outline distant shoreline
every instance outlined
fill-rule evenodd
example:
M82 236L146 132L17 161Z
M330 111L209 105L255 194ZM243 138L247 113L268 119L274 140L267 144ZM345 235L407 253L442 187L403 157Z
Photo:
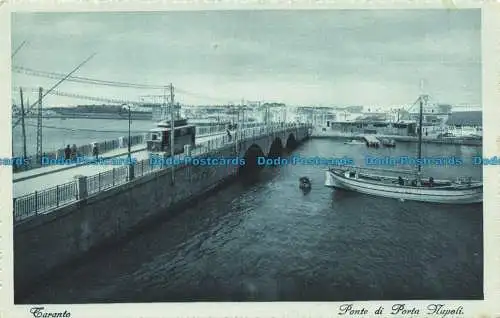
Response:
M110 114L101 114L97 113L93 114L85 113L83 114L79 114L63 115L59 114L51 115L42 115L42 119L99 119L120 120L129 120L128 115ZM152 114L137 114L131 113L131 120L143 120L152 121ZM37 118L37 115L29 115L24 118ZM22 118L19 116L12 116L13 119Z
M459 137L451 138L445 138L441 139L428 137L423 137L422 140L423 143L447 144L454 145L458 145L471 146L482 147L482 139L468 139ZM326 139L349 140L354 139L358 140L362 140L364 136L357 134L345 134L323 133L313 133L310 138L317 139ZM391 135L387 135L369 134L378 139L393 139L397 142L409 142L418 143L418 137L411 136Z

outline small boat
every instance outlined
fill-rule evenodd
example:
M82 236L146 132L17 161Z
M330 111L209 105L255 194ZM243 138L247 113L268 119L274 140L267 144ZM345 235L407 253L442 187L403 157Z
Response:
M366 194L403 200L408 200L437 203L458 204L464 204L481 203L483 200L483 185L481 181L474 181L469 177L460 177L455 180L435 180L431 177L426 178L421 175L421 165L417 165L416 171L410 170L380 169L374 168L346 166L342 167L337 166L326 171L326 175L325 186L337 188ZM418 151L418 161L421 161L422 155L422 120L423 104L428 96L421 96L417 100L420 104L419 134Z
M301 177L299 180L299 188L304 189L310 189L311 187L311 182L309 178L305 177Z
M458 178L454 181L446 180L435 180L431 177L426 179L417 176L412 172L407 172L403 171L399 172L400 176L389 176L388 172L395 173L397 172L383 169L364 168L354 167L345 167L343 168L333 168L326 171L326 177L325 186L330 187L354 191L366 194L398 199L438 203L463 204L479 203L483 201L482 182L474 181L470 178Z
M360 140L351 140L347 142L344 142L344 144L349 145L365 145L365 142L364 142Z
M383 146L388 147L395 147L396 145L396 144L395 140L391 139L382 139L381 143L382 143Z

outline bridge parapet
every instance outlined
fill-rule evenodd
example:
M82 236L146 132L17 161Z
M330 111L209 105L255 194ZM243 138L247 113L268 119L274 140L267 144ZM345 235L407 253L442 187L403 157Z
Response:
M14 206L15 225L14 232L14 261L16 268L14 275L16 291L28 289L34 281L51 271L56 271L58 267L76 260L92 249L125 236L132 230L175 215L174 211L180 209L239 174L241 168L240 164L226 165L197 165L159 166L151 165L147 159L137 165L118 167L94 176L83 176L67 184L15 199ZM258 128L241 133L238 140L223 136L193 149L192 159L207 157L234 157L238 155L236 148L259 143L270 145L277 138L283 139L292 133L299 140L308 136L307 128L302 125L275 125L264 129ZM136 177L130 179L131 170Z

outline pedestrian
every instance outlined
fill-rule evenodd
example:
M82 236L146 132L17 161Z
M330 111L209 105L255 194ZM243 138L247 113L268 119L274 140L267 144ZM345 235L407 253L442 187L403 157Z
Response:
M68 144L64 151L65 156L65 160L66 160L70 159L71 153L71 149L69 144Z
M77 148L76 144L73 144L71 151L71 159L74 160L76 159L77 155Z
M98 149L97 144L94 144L93 147L93 155L97 161L98 158Z

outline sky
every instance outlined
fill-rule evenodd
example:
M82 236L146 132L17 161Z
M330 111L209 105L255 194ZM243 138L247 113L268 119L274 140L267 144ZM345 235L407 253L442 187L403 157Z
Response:
M92 54L97 54L73 75L103 80L163 86L172 83L175 89L175 100L184 104L222 104L252 101L282 102L292 105L372 105L381 107L412 103L422 91L440 103L481 105L481 19L480 10L397 10L231 11L62 13L14 13L12 17L12 51L26 41L13 58L13 65L37 70L66 74ZM56 89L62 92L91 96L139 101L141 95L163 95L162 89L133 89L65 82ZM40 86L48 89L58 81L14 72L12 77L14 90L13 99L18 100L18 87L30 89ZM43 105L58 106L95 103L93 101L49 95ZM30 93L30 99L35 100L36 94Z

